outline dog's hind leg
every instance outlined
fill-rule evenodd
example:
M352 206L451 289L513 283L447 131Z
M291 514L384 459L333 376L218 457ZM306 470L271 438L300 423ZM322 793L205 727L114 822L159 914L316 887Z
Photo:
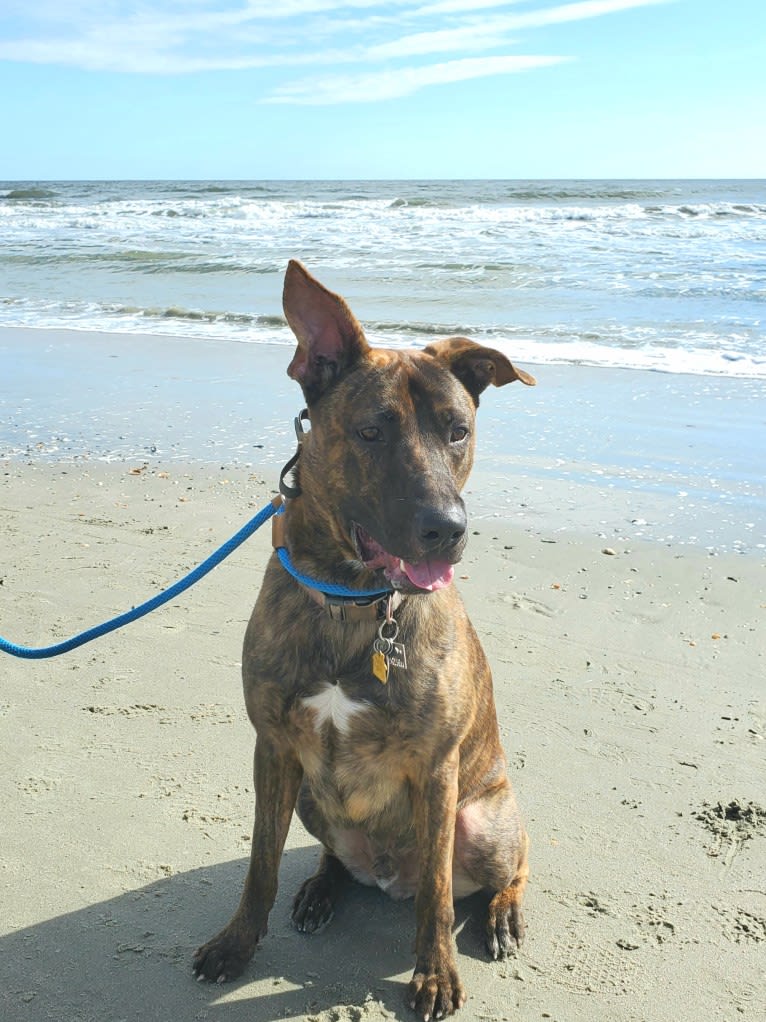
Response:
M510 954L514 946L519 947L523 941L526 930L526 925L522 911L522 902L529 874L527 851L529 842L526 833L524 835L522 856L515 877L509 886L498 891L490 902L486 927L486 941L489 952L493 959L504 958Z
M503 958L522 943L526 928L522 910L522 901L529 874L528 856L529 840L522 823L510 784L506 783L482 798L462 807L457 813L454 867L460 886L470 892L470 880L478 887L494 892L489 905L486 933L487 948L494 959Z
M349 872L340 860L326 849L323 854L317 871L303 883L293 901L292 919L297 929L307 934L316 932L329 923L333 916L335 905L340 895L351 879Z

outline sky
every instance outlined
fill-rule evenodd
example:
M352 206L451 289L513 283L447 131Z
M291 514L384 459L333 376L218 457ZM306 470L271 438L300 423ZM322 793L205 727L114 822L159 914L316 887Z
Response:
M0 158L0 180L155 179L628 178L766 178L766 0L399 0L386 4L354 0L3 0L0 10L0 90L4 98Z

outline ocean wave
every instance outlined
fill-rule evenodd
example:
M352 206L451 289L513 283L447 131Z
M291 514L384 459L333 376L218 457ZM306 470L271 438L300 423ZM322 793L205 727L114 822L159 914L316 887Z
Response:
M188 322L214 324L229 324L235 326L272 328L285 328L288 324L283 316L224 311L209 311L179 307L140 308L129 306L114 306L103 310L107 316L124 316L139 317L151 320L176 320L180 322Z
M702 203L694 205L685 204L673 207L662 207L661 212L666 215L672 215L695 218L718 218L722 217L743 218L766 218L766 205L721 202L721 203Z
M0 198L17 201L47 199L57 197L57 192L48 188L40 187L25 187L12 189L4 193L0 193Z
M766 220L766 206L728 202L718 203L646 205L633 202L620 204L576 205L522 207L511 207L501 212L509 218L540 222L553 221L579 221L596 223L606 221L613 223L626 222L632 231L637 221L645 220L649 224L657 224L663 221L676 221L680 219L702 219L730 218L736 220Z
M461 336L472 336L487 332L476 326L462 324L434 324L415 321L371 321L364 324L366 331L372 337L378 336L387 337L395 343L406 338L410 342L421 336L425 339L423 343L430 343L430 339L434 337Z
M414 320L375 320L365 321L365 330L371 345L399 348L422 348L439 338L462 335L497 348L519 364L567 364L712 376L766 379L766 350L759 356L748 331L731 329L723 334L699 326L696 332L686 329L676 334L652 326L630 328L607 322L600 329L576 330L565 324L532 329L515 326L492 326L463 322L428 323ZM195 309L178 306L143 307L124 304L69 303L65 306L49 303L0 300L0 326L32 327L178 337L215 342L274 343L292 345L296 342L283 316L236 311Z
M661 190L644 186L628 187L601 186L598 182L592 182L585 186L575 188L564 186L510 187L505 194L505 198L514 201L531 201L535 202L548 201L558 202L571 200L626 201L635 202L659 197L663 194Z
M184 336L214 340L294 343L283 320L258 314L280 312L281 277L288 258L300 258L326 285L346 296L376 341L390 345L422 345L441 335L458 334L523 345L525 336L534 337L540 359L593 359L598 364L653 364L658 347L683 352L711 372L762 372L764 285L762 247L766 242L766 185L762 182L531 182L268 182L216 181L57 183L31 181L0 184L0 323Z
M0 255L0 265L80 267L124 268L148 274L230 274L235 273L259 275L278 274L284 270L284 266L277 263L258 264L231 256L221 256L217 258L206 258L205 254L196 255L187 251L160 251L133 249L100 252L96 251L70 251L58 250L10 252Z
M612 347L584 339L558 343L535 339L512 343L501 342L496 346L508 349L508 353L517 363L583 365L594 367L649 371L687 375L733 377L747 379L766 379L766 357L760 358L744 352L723 349L675 347L656 342L634 347Z
M273 242L301 245L314 241L322 220L340 233L342 243L358 237L373 237L394 248L409 247L414 239L424 241L432 234L459 233L462 243L469 237L500 238L519 229L565 231L578 224L587 232L598 231L635 238L639 232L671 238L699 229L702 237L724 223L735 236L766 224L766 204L738 199L694 202L646 202L627 192L624 201L611 201L608 196L571 193L564 202L547 195L539 201L506 199L492 202L466 191L454 196L447 194L386 196L382 194L282 194L239 187L229 189L210 185L207 190L190 193L168 190L161 195L111 196L91 205L66 200L52 189L28 188L11 190L0 204L6 245L17 237L61 241L76 229L100 236L114 249L117 235L124 235L127 249L140 247L134 243L148 234L159 239L176 234L202 244L211 237L226 236L243 247L270 242L253 232L272 231ZM150 229L146 218L157 222Z
M455 203L446 199L419 197L413 197L409 198L397 197L390 203L388 208L393 209L397 209L405 207L410 208L454 208Z

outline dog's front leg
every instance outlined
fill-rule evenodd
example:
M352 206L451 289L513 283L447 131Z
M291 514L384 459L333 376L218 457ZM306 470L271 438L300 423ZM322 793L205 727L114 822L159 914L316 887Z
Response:
M456 969L452 933L454 918L452 887L452 865L455 835L459 753L455 748L429 776L412 785L413 811L418 839L421 868L416 903L417 930L415 971L408 989L410 1005L424 1021L442 1018L463 1005L466 997Z
M224 929L195 953L193 968L198 978L223 983L239 975L250 960L260 939L266 934L268 917L276 896L279 864L302 778L302 766L289 748L259 735L256 741L254 763L255 801L255 816L249 868L240 902L235 914Z

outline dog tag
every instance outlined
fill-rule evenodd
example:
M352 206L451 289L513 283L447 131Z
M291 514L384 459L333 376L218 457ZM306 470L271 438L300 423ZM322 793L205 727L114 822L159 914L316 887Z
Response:
M374 675L382 684L386 684L388 680L389 666L388 658L385 653L378 650L374 650L372 656L372 671Z
M388 657L390 665L403 670L407 670L406 652L405 647L402 643L392 642Z
M394 644L390 639L379 634L373 643L372 664L372 670L374 675L382 684L386 684L388 680L389 668L389 654Z

